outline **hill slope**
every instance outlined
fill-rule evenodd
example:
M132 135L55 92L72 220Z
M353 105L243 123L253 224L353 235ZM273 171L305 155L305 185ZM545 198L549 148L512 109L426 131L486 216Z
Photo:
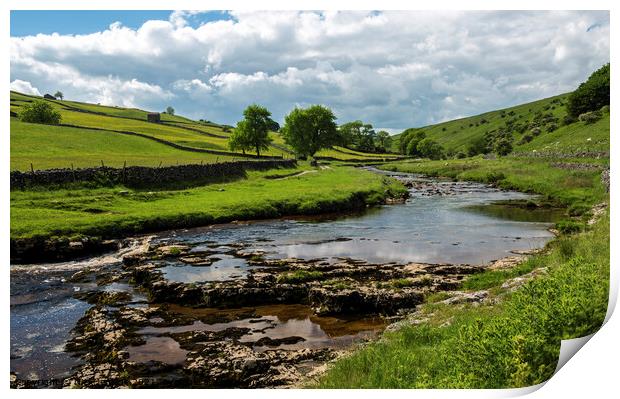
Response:
M449 154L466 153L468 145L475 139L483 137L486 132L494 132L510 124L520 128L513 132L515 152L551 150L555 149L568 152L585 151L604 151L609 149L609 114L604 115L602 119L593 125L585 125L582 121L563 126L562 122L567 114L565 105L569 93L552 97L474 116L427 126L416 129L425 132L426 136L439 142ZM532 135L529 125L534 122L548 119L538 136ZM393 150L397 150L401 134L393 136ZM554 123L558 129L549 132L546 127ZM529 133L533 140L528 142L522 138Z
M71 101L45 99L12 91L10 95L11 127L11 169L28 170L32 165L36 169L76 167L99 166L102 160L107 166L140 165L150 166L223 161L255 155L251 150L244 154L230 151L228 145L230 129L216 123L195 121L178 115L161 114L161 123L147 122L147 111L133 108L114 107ZM38 125L19 121L16 116L24 105L36 99L46 101L62 114L61 126ZM278 133L270 132L273 142L267 151L261 152L261 156L291 158L294 154ZM336 150L323 150L319 155L341 160L360 159L376 160L376 154L355 153Z

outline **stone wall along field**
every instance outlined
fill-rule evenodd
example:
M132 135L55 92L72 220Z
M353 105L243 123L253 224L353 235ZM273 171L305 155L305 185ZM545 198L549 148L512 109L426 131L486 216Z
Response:
M128 187L143 187L169 185L177 185L183 183L206 184L227 181L245 177L246 170L266 170L276 168L292 168L296 166L296 160L274 160L256 161L252 160L209 164L196 164L160 167L147 167L135 166L119 168L104 167L77 169L54 169L33 171L29 172L13 171L10 175L10 181L11 189L21 189L36 186L49 186L62 185L77 182L102 182L108 184L122 184Z

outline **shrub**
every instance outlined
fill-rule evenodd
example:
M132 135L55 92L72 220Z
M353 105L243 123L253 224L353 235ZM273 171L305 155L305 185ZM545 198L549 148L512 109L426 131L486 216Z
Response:
M533 136L532 135L528 133L523 136L520 141L519 144L525 144L531 142L533 140Z
M487 142L485 138L486 137L481 136L481 137L474 138L470 143L467 148L467 153L470 157L488 152Z
M546 131L549 133L554 131L557 130L558 126L556 123L552 122L553 123L549 123L546 127Z
M562 124L565 125L569 125L577 121L578 119L575 117L569 114L567 114L563 119Z
M503 138L495 142L494 148L494 152L500 156L504 156L510 153L513 149L512 144L510 140L506 138Z
M23 105L19 115L21 121L30 123L51 124L59 124L61 119L61 114L51 106L48 102L40 100L35 100L31 103Z
M587 112L579 115L579 121L583 122L587 125L592 124L596 122L602 118L600 111L596 111L598 112Z

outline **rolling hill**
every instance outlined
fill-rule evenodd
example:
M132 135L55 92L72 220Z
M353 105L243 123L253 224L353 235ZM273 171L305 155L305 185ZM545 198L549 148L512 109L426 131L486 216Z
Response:
M139 165L149 166L217 162L227 161L256 155L251 150L244 154L230 151L228 145L231 130L217 123L196 121L177 115L161 114L161 123L147 122L148 111L138 109L107 106L71 101L52 100L11 91L10 95L11 127L11 170L20 170L98 166L103 162L106 166ZM46 101L60 112L62 118L59 126L25 123L16 118L22 106L36 99ZM377 160L377 154L370 154L339 148L320 151L317 155L343 161L352 160ZM261 156L291 158L294 154L277 132L269 132L273 142L267 151L261 152ZM389 158L395 156L383 155L379 158Z
M416 129L424 132L428 138L435 140L443 146L447 152L454 154L461 152L467 153L467 147L474 139L483 137L486 132L492 132L511 124L525 127L522 132L514 131L514 152L548 151L559 150L566 152L599 151L608 151L610 142L609 113L604 114L602 119L592 125L587 125L583 122L577 122L564 126L562 122L567 113L565 106L569 94L562 94L557 96L464 118L422 127ZM532 130L526 126L536 119L541 120L547 118L551 121L546 126L554 124L558 127L552 131L542 128L538 136L532 135L532 140L528 142L522 138ZM393 136L393 150L397 151L401 134Z

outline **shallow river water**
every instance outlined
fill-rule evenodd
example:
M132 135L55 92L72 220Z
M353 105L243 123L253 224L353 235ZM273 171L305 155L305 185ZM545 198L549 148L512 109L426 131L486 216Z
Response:
M251 268L245 260L230 255L230 244L245 243L253 251L263 251L267 258L289 258L337 260L341 258L353 258L375 263L404 263L411 262L480 264L510 255L510 251L529 250L543 246L553 235L547 230L559 214L553 211L535 212L512 207L489 205L496 201L529 199L530 195L509 191L501 191L481 184L434 181L431 187L416 189L415 183L424 179L408 175L414 186L405 204L379 206L361 214L310 218L293 218L235 223L161 233L153 238L154 243L190 244L194 251L215 250L211 265L205 268L179 262L163 261L159 265L166 279L186 283L243 279ZM143 295L126 282L106 283L93 280L79 283L67 283L68 279L78 270L120 269L124 249L118 253L73 262L39 265L11 265L11 370L23 379L65 378L80 361L64 351L64 345L71 335L71 330L91 304L76 298L76 293L101 290L126 291L131 294L130 306L152 306ZM172 306L170 311L190 314L197 319L188 326L165 327L146 327L141 333L146 338L144 345L127 348L131 359L138 362L156 360L173 364L184 361L184 352L174 340L161 333L204 330L215 331L231 327L252 327L254 332L240 339L255 341L263 337L275 339L297 336L304 338L303 342L283 342L284 347L296 348L341 347L382 330L387 322L379 318L340 318L315 316L309 307L301 305L279 305L233 310L195 309ZM217 312L252 312L250 317L239 316L233 321L217 323Z

